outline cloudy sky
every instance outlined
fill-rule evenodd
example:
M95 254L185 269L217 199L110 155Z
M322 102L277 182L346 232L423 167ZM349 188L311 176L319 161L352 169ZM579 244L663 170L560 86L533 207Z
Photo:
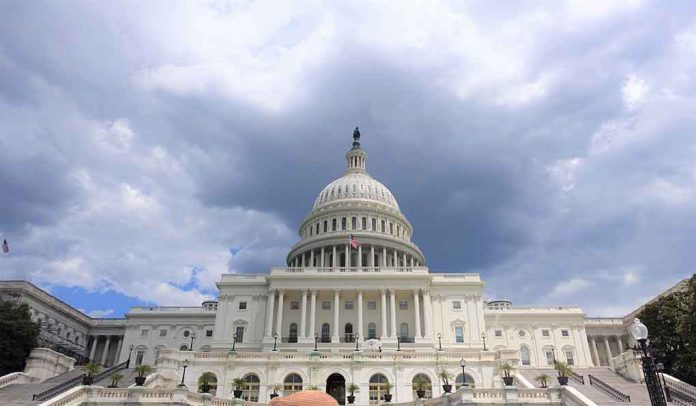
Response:
M222 272L262 272L282 263L288 250L298 240L297 227L322 187L343 172L353 126L360 125L370 173L391 188L415 230L415 238L433 272L480 272L487 283L487 299L507 297L517 304L579 304L591 315L623 315L659 291L694 273L696 238L696 8L688 1L531 1L492 5L488 2L245 2L67 2L5 1L0 4L0 237L9 240L11 253L0 257L0 279L26 278L93 316L119 316L133 304L194 305L216 293L214 284Z

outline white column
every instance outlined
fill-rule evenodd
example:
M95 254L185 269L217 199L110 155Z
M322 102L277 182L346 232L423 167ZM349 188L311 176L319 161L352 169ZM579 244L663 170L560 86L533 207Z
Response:
M593 361L595 365L596 366L600 366L600 363L598 349L595 338L594 337L590 337L593 352L592 353L593 357Z
M322 268L325 267L325 248L323 245L321 248L321 258L320 265Z
M333 248L332 265L332 267L336 268L338 265L337 254L337 250L335 245L331 248Z
M471 297L467 295L464 299L464 301L466 308L466 312L469 323L467 331L468 331L468 336L469 338L467 342L472 343L476 341L476 337L474 334L474 330L473 326L475 325L474 320L474 316L472 310L473 305L470 303L472 302ZM443 329L445 328L443 325Z
M405 252L402 255L403 263L403 267L407 267L408 265L407 260L407 256Z
M307 266L306 263L307 265L306 257L306 253L305 251L302 255L302 262L301 266L303 267Z
M380 289L381 299L381 329L380 333L382 341L388 337L387 331L387 325L386 308L387 304L386 301L386 293L385 289Z
M387 265L387 252L386 247L383 247L382 260L382 267L386 267Z
M309 335L313 337L316 332L315 330L316 310L316 304L317 292L316 288L311 290L310 311L310 331Z
M346 261L345 259L346 268L348 268L352 267L351 259L351 255L350 244L346 244L345 247L345 255Z
M115 355L113 365L117 364L120 357L120 354L121 352L124 339L124 337L123 336L119 336L118 339L117 349Z
M418 339L422 338L421 331L420 307L419 289L415 289L413 292L414 303L415 321L415 331L414 338L418 338Z
M90 362L94 362L95 361L94 358L96 349L98 342L99 337L98 335L94 335L92 341L89 358Z
M363 294L362 290L358 290L357 293L357 300L358 322L358 335L362 337L364 337L363 325Z
M369 265L372 269L373 268L375 267L374 258L374 245L370 247L370 256Z
M609 342L608 337L604 337L604 341L607 353L607 359L608 363L609 361L612 357L610 346Z
M357 264L358 268L362 268L365 264L362 263L362 247L360 244L358 247L358 257Z
M339 290L335 288L334 293L334 333L332 338L332 342L340 342L339 329L339 317L340 301L340 297Z
M284 294L284 290L280 289L278 291L278 303L277 308L276 325L276 329L275 333L277 333L279 337L282 337L282 332L283 334L282 327L283 308Z
M307 289L302 289L301 312L301 328L300 337L302 338L306 337L306 314L307 310L306 306L307 302Z
M390 289L390 308L391 312L390 316L391 322L391 333L390 337L392 338L396 338L396 314L395 291L394 289Z
M410 258L410 266L413 267L414 267L414 258L412 255Z
M432 315L433 315L431 298L429 290L423 290L424 311L424 329L425 327L424 336L426 338L430 338L433 336L433 332Z
M266 317L266 326L265 337L271 337L273 332L272 329L273 316L275 296L275 290L269 289L268 292L267 308Z
M102 353L100 364L105 366L110 344L111 336L106 336L106 341L103 352Z
M311 250L310 253L310 260L309 265L310 267L314 267L314 250Z
M620 355L623 351L623 343L620 335L617 335L616 338L619 349L619 353Z
M393 253L393 257L394 267L397 267L398 265L398 253L396 249L394 249Z

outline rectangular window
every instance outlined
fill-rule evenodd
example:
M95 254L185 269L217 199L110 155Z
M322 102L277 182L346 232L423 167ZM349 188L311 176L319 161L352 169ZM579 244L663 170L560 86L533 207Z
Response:
M545 354L547 362L547 365L553 365L554 357L553 351L550 349L545 349Z
M375 231L376 231L377 228L376 223L376 219L374 218L372 218L372 230Z
M561 330L561 333L562 337L569 337L569 331L564 329L565 330Z
M574 365L573 351L566 351L566 356L567 364L570 366Z
M206 337L212 337L213 335L213 330L206 330Z
M237 326L235 330L235 337L237 342L243 342L244 331L244 327L242 326Z
M142 329L141 332L141 338L147 338L149 333L149 330L147 329Z
M548 329L543 329L542 332L542 336L545 337L550 337L550 333Z
M381 220L381 232L384 233L385 231L385 220Z
M332 231L336 231L337 229L337 221L338 220L334 219L332 221Z
M357 229L357 219L356 217L352 217L351 228L352 229L354 230Z
M456 342L458 343L462 343L464 342L463 335L463 327L455 327L455 334Z
M239 304L238 309L241 310L246 310L247 308L247 302L243 301L244 302L239 302Z
M323 232L326 233L327 231L328 226L328 222L325 220L323 223Z
M376 301L369 301L368 300L367 305L368 310L376 310Z
M399 303L399 309L402 310L407 310L408 308L408 302L405 300L400 300Z
M142 365L145 353L145 351L137 351L135 361L136 366L138 366Z
M495 337L502 337L502 330L495 330Z
M290 309L293 310L299 310L300 306L299 301L291 301L290 304Z
M330 310L331 308L331 302L329 301L322 301L322 310Z
M367 219L366 217L362 217L362 229L365 230L367 229Z
M347 221L345 217L343 217L342 220L341 228L342 230L346 230L346 227Z
M161 337L166 337L167 335L167 330L165 329L161 329L159 335Z
M452 304L452 309L455 310L461 310L461 301L453 301Z
M354 306L353 305L353 301L346 301L345 304L345 310L353 310Z

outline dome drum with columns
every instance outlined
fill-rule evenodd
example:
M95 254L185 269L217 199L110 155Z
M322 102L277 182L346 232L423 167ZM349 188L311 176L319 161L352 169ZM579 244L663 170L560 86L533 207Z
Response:
M425 258L420 250L411 240L413 232L412 226L401 212L398 203L389 189L381 183L370 176L366 170L366 162L367 154L360 148L359 133L356 127L357 137L346 156L348 168L344 175L328 184L319 194L315 200L312 210L300 226L300 242L293 247L287 257L287 265L291 267L330 267L334 268L393 267L409 267L422 266ZM350 248L350 235L357 237L361 245L356 249Z

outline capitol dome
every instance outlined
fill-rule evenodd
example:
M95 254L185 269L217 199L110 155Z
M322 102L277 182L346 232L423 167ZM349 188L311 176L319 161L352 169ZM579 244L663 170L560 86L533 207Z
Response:
M419 248L411 242L413 230L411 225L402 213L394 196L386 186L369 175L366 169L367 154L360 146L360 131L356 128L353 135L354 141L346 156L348 167L345 173L325 186L315 199L311 211L301 225L299 233L301 239L288 254L287 261L289 267L303 267L367 269L376 270L383 267L405 267L422 266L425 260ZM358 242L353 243L352 237Z

